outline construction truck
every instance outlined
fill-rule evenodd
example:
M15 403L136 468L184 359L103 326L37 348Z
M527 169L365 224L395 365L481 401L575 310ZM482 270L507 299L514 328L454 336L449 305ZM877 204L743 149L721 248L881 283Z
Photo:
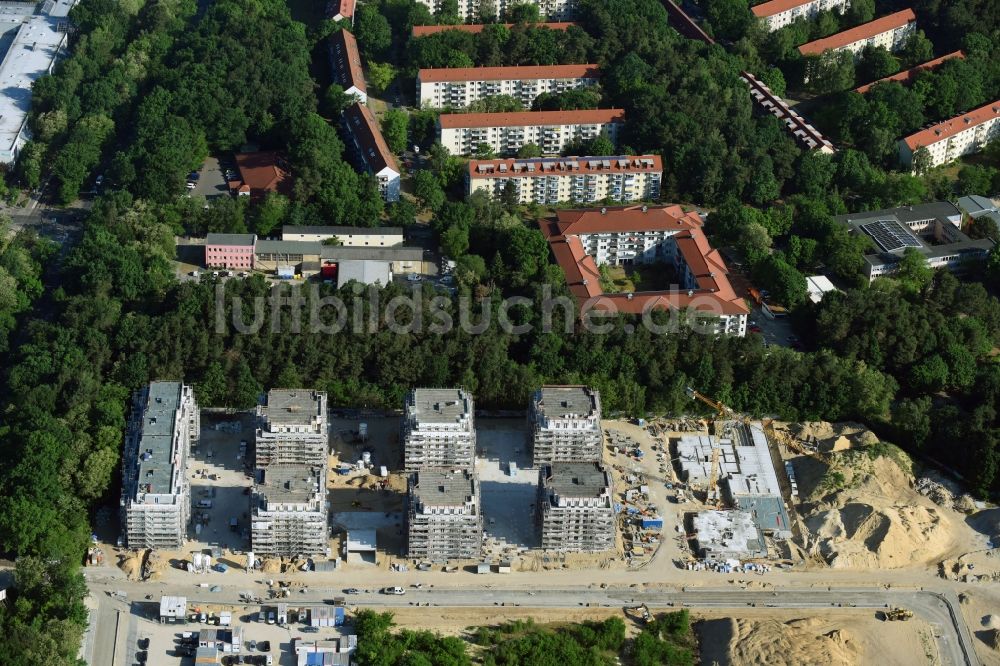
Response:
M626 616L639 624L647 624L652 618L652 616L647 605L643 603L637 605L625 606L623 610Z
M913 612L907 609L896 607L882 612L884 621L907 621L913 617Z

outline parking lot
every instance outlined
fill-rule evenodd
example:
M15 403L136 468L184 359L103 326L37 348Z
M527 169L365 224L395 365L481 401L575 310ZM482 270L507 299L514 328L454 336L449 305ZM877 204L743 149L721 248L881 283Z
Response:
M748 335L761 335L768 346L774 345L788 347L795 347L799 344L794 334L790 321L787 317L773 319L766 315L759 306L754 306L749 318L752 323L748 323ZM759 331L751 330L755 326Z
M499 552L506 547L519 548L533 548L538 546L538 537L535 527L535 506L537 495L538 470L531 468L529 434L526 423L520 419L477 419L477 453L476 468L480 479L482 512L484 517L484 531L488 549L491 545ZM511 464L515 465L516 471L511 475Z
M189 190L189 195L204 197L208 199L221 196L230 196L230 191L224 173L225 168L233 169L233 162L223 160L221 164L219 158L209 157L198 172L199 176L195 183L195 187Z

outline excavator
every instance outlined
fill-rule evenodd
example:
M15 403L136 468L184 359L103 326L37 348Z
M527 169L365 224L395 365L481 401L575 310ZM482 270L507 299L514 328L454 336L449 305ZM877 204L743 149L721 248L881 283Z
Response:
M626 616L630 618L637 623L641 625L649 623L652 617L648 607L645 603L636 605L626 606L623 609Z
M911 619L913 616L913 612L907 609L896 607L882 612L885 621L905 621Z

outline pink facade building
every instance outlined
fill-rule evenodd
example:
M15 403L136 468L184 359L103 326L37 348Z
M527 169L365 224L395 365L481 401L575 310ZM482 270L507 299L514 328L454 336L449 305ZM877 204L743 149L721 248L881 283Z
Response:
M231 234L211 233L206 237L205 252L205 265L209 268L217 268L243 270L251 270L254 266L256 236L252 234Z

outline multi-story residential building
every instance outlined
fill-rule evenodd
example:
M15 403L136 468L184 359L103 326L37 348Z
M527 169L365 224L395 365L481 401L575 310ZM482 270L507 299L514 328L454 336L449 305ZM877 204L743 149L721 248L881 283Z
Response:
M321 242L336 237L341 247L397 247L402 245L404 241L403 231L402 227L370 227L324 226L304 226L284 225L282 229L282 241L290 241Z
M496 0L488 4L479 0L458 0L458 16L470 22L485 19L493 19L505 15L509 8L519 4L534 4L538 6L540 16L551 21L564 21L572 19L575 13L577 4L576 0ZM440 11L442 0L416 0L424 5L433 13ZM489 8L490 16L481 16Z
M914 169L914 156L921 148L925 148L928 156L926 167L931 167L946 164L964 155L980 152L985 146L1000 136L1000 99L991 103L934 125L899 140L899 151L900 163Z
M477 478L467 470L456 471L437 469L425 469L410 475L408 486L407 554L410 558L441 563L448 560L477 558L481 555L483 523L480 507L480 491Z
M516 99L526 108L530 108L535 99L543 93L561 93L569 90L597 85L599 78L599 67L592 64L564 65L420 69L417 76L417 99L420 107L446 108L465 108L487 97L507 95Z
M831 36L803 44L798 49L802 56L820 55L826 51L849 51L857 58L866 46L882 47L890 51L898 50L916 30L916 16L912 9L905 9L835 34Z
M186 472L191 443L200 437L200 416L192 388L178 382L156 381L133 394L132 407L125 433L122 469L123 479L120 506L124 545L130 549L176 549L182 547L190 518L191 506L190 488Z
M412 37L422 37L451 30L476 34L482 32L487 26L487 24L464 24L452 25L444 24L442 25L435 25L413 26L411 34ZM543 22L541 23L521 24L533 28L541 28L553 30L566 31L570 26L579 25L573 22ZM513 28L515 24L508 23L500 24L509 29Z
M845 11L850 5L850 0L768 0L770 1L756 5L751 8L752 13L765 24L769 32L777 30L790 24L799 19L811 20L823 11L834 10Z
M352 33L344 28L331 34L328 41L328 52L331 69L335 80L343 89L345 94L352 95L362 104L367 104L367 88L363 72L361 58L356 40Z
M386 143L378 123L369 108L359 102L345 109L343 116L343 122L356 158L362 168L376 178L381 195L386 202L394 202L399 200L400 188L400 170L396 160Z
M882 78L870 83L855 88L855 92L862 94L866 93L878 84L891 81L906 85L912 83L920 73L933 70L945 62L952 59L964 59L966 55L960 50L915 66L909 69Z
M205 245L205 266L209 268L217 268L243 270L249 270L254 268L256 238L255 234L235 234L209 233L206 238Z
M817 150L823 153L830 154L835 152L833 144L784 100L772 92L768 86L748 72L743 71L740 76L749 86L752 98L763 111L769 113L779 119L798 142L810 150Z
M266 403L257 407L257 423L255 435L256 467L265 467L277 464L294 464L318 466L326 466L329 452L329 440L327 420L327 396L325 392L302 389L272 389L267 394Z
M474 406L472 397L464 389L437 389L419 388L411 391L407 396L402 427L402 438L404 445L404 462L406 471L414 471L429 468L453 468L470 469L474 466L475 447Z
M615 542L615 521L610 476L598 463L586 463L558 462L541 466L539 473L537 510L542 550L572 552L598 552L613 549Z
M353 23L353 19L356 6L356 0L328 0L326 8L326 15L328 19L335 21L347 21Z
M260 555L284 557L325 554L328 550L328 536L326 488L326 466L298 465L272 465L264 469L257 470L257 478L251 498L251 540L253 552Z
M616 313L645 315L653 310L681 311L692 316L699 330L708 333L745 336L749 309L745 300L736 294L727 277L728 271L720 253L710 246L702 230L702 221L697 213L687 212L675 205L655 207L639 206L558 211L556 220L540 220L540 226L549 243L556 261L564 271L568 287L580 306L582 317L592 310ZM678 280L677 287L668 290L606 294L601 286L600 264L630 265L638 263L663 263L672 266Z
M562 462L597 462L601 460L602 452L601 405L598 391L585 386L544 386L534 394L528 418L533 434L533 466L538 467L545 463Z
M556 155L573 142L592 140L604 133L613 144L617 145L619 129L624 121L624 111L620 109L530 112L493 113L442 114L438 120L439 137L443 146L456 155L473 154L481 143L489 146L495 153L503 155L514 154L525 144L536 144L545 155Z
M468 196L480 190L496 200L509 191L518 203L554 204L562 202L591 203L606 201L626 203L659 199L663 160L657 155L634 156L600 156L553 158L470 160L467 166L466 183Z
M836 216L834 220L847 226L850 232L868 239L873 251L864 256L866 275L871 282L880 277L895 273L905 252L910 248L923 255L931 268L948 270L955 273L961 273L985 261L994 244L989 238L972 240L961 231L962 212L948 201L925 204Z

